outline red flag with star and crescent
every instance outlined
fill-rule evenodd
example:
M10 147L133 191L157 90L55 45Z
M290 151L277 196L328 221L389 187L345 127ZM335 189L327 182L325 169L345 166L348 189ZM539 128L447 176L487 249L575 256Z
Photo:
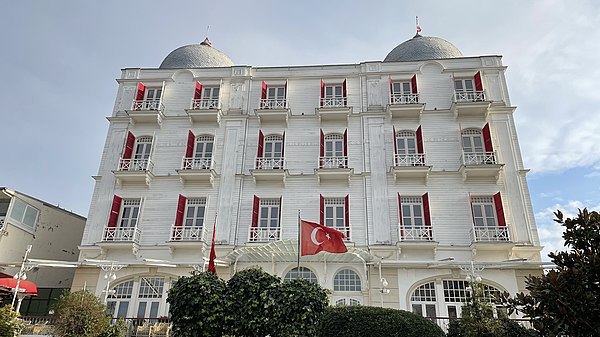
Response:
M301 256L317 254L322 251L333 253L343 253L347 252L347 248L343 240L346 236L341 232L337 230L317 223L301 220L301 249L300 254Z

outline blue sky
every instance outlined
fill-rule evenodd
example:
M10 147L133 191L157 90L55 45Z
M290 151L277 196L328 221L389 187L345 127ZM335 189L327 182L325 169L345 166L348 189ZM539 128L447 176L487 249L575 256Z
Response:
M203 41L208 24L213 45L227 54L238 64L261 66L349 63L383 59L391 49L414 35L414 17L419 14L423 34L441 37L452 42L466 55L500 54L508 67L507 76L512 103L517 109L515 116L525 166L532 171L527 177L544 252L561 249L561 228L552 222L552 211L559 209L569 215L575 215L578 208L600 209L600 126L599 100L600 67L596 65L600 50L600 4L591 0L569 1L550 0L540 1L509 0L497 1L311 1L116 1L37 1L31 0L6 3L0 15L0 28L3 34L0 56L0 71L4 75L0 85L0 130L3 143L0 160L0 186L8 186L83 215L87 214L94 184L91 176L97 173L108 125L104 117L111 114L121 69L128 67L157 67L168 53L179 46Z

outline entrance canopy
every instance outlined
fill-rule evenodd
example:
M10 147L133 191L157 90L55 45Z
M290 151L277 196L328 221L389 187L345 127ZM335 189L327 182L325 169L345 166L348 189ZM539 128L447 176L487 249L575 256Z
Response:
M36 284L30 281L24 280L20 280L18 287L18 293L19 293L31 296L37 296L37 292L38 293ZM0 289L11 291L15 291L12 289L16 289L18 280L11 277L9 275L3 274L7 277L0 277Z

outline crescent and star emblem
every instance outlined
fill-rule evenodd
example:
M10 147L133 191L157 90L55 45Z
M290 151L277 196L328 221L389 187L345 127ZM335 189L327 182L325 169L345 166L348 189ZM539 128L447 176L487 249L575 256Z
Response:
M311 231L311 239L312 243L316 245L320 245L323 244L324 241L319 242L316 238L317 232L320 230L324 230L318 226ZM326 235L327 240L328 239L330 239L330 236L328 232Z

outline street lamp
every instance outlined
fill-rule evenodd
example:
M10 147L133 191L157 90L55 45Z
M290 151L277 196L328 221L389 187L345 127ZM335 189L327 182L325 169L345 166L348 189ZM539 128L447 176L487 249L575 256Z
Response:
M471 282L481 283L482 279L479 273L485 269L484 265L475 266L473 260L472 262L471 260L470 265L464 265L460 266L461 270L467 273L465 280L470 284L464 289L467 291L472 292Z
M108 303L107 302L110 291L110 286L111 282L116 280L117 277L115 273L122 269L125 265L121 265L112 263L110 265L106 264L102 265L100 265L101 269L105 272L103 278L107 281L105 290L103 290L105 294L104 295L104 304Z
M26 264L28 256L32 249L32 245L28 245L26 249L22 264L18 273L13 276L17 280L16 287L13 289L14 293L12 301L11 306L14 307L20 287L21 280L26 280L27 277L25 272L31 270L32 266L27 266ZM22 299L19 299L16 309L16 311L19 311Z

